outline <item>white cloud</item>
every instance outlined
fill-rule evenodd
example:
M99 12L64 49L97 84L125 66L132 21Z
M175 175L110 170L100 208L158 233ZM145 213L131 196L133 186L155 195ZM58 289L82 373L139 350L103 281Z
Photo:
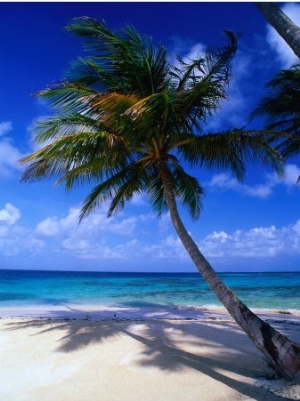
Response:
M300 175L300 169L297 165L291 164L287 164L285 168L285 175L281 181L286 185L289 186L294 186L298 179Z
M12 123L9 121L4 121L6 122L1 122L0 125L0 136L2 136L6 134L10 131L12 130Z
M73 259L94 260L98 262L115 259L150 266L154 263L165 263L164 259L178 264L189 263L189 258L181 242L169 224L169 232L166 227L164 232L160 231L160 221L156 219L156 225L152 224L150 237L145 228L149 221L154 222L153 215L138 215L133 219L122 216L112 219L106 219L104 212L98 213L86 219L82 225L78 225L79 208L74 207L62 218L54 217L45 219L38 224L35 230L17 225L22 213L12 204L7 203L4 208L0 210L0 255L9 256L41 253L46 252L48 260L59 257L59 255L71 255ZM204 238L198 238L192 233L200 249L209 260L216 258L223 258L227 260L255 258L259 257L271 259L280 255L292 256L300 254L300 219L294 223L281 227L276 227L275 225L254 227L248 230L238 230L231 232L224 230L214 231ZM164 217L168 217L167 213Z
M300 169L297 165L293 164L287 164L285 167L285 175L283 178L279 178L275 173L265 175L265 183L255 185L251 186L247 184L244 184L238 181L227 173L221 173L214 176L212 178L206 185L213 190L232 190L243 195L260 198L266 198L270 196L273 192L275 186L280 185L284 185L288 187L297 187L297 180L300 175Z
M188 256L179 238L169 234L166 238L151 245L144 245L140 250L145 256L148 260L159 259L168 259L171 261L175 260L179 261L179 259L187 259Z
M192 43L188 40L177 37L172 38L173 43L170 47L168 54L168 60L170 64L175 65L178 63L177 58L179 55L183 60L188 61L187 59L192 59L200 56L204 54L206 50L206 46L200 42L196 43Z
M241 258L258 257L262 258L273 257L280 255L300 254L300 219L296 223L279 228L272 225L268 227L258 227L247 230L237 230L230 234L223 231L213 233L209 235L203 240L199 241L199 246L203 251L206 257L211 258L219 257L234 258L238 257Z
M194 45L193 45L187 54L183 57L183 61L189 62L188 61L190 60L200 58L205 54L206 48L202 43L198 43Z
M14 226L11 230L7 231L5 236L0 236L0 255L8 257L11 256L21 255L28 254L35 254L40 252L44 247L44 242L39 239L34 237L30 231L18 226Z
M201 43L197 43L190 46L184 41L178 38L175 39L175 44L173 47L172 51L168 53L168 60L172 66L179 68L179 70L183 69L178 60L178 55L182 61L189 64L193 60L203 57L206 51L206 46Z
M146 222L149 217L142 215L134 217L124 217L122 214L116 217L107 218L105 206L86 217L79 225L80 208L74 207L69 209L68 214L61 218L55 217L48 217L36 225L36 234L45 237L52 238L56 243L55 248L70 252L72 250L72 255L84 259L123 258L130 258L128 254L129 251L135 243L135 238L128 241L123 238L133 237L137 230L136 229L138 220ZM131 259L137 251L132 251Z
M21 168L17 163L17 162L22 156L18 149L13 146L10 139L9 138L5 138L0 141L0 177L2 177L7 178L11 176L13 171L17 170L21 170Z
M107 207L103 206L102 208L97 210L82 220L84 221L79 225L80 207L71 207L68 212L67 216L60 218L56 216L52 217L48 217L36 225L36 232L41 235L51 237L62 236L66 235L91 236L95 233L115 234L127 236L132 235L137 223L138 218L143 219L147 219L148 217L142 215L139 217L132 217L122 218L122 214L116 217L107 218Z
M81 259L94 259L92 260L114 259L133 260L138 258L138 253L140 248L137 238L130 241L126 241L116 245L109 244L104 240L99 240L89 241L89 240L77 237L77 238L70 237L62 242L63 249L67 251L71 251L73 256L76 256Z
M246 85L244 84L251 81L252 65L253 61L250 54L245 54L238 50L237 53L232 62L232 77L230 81L228 93L228 98L222 101L220 105L221 107L213 117L208 122L205 130L212 131L222 131L229 128L238 128L246 125L245 115L247 116L248 112L249 102L253 96L253 85Z
M215 190L227 190L229 189L244 195L261 198L265 198L272 194L272 190L274 185L269 183L252 186L245 184L241 183L226 173L220 173L222 174L215 175L208 184L207 186Z
M48 217L37 224L35 234L44 238L47 236L57 251L68 252L80 259L91 259L98 260L107 259L142 260L149 257L149 247L144 242L156 242L158 238L153 238L153 224L149 230L148 224L154 221L159 233L163 231L163 235L167 233L168 228L166 222L167 217L163 216L161 219L157 219L154 214L142 214L128 217L122 213L115 217L107 218L106 207L99 209L84 219L80 225L78 223L80 208L74 207L69 209L67 215L60 218L56 216ZM166 239L163 246L158 246L161 250L156 253L152 253L152 257L157 258L167 253L175 255L170 239Z
M21 166L17 162L22 156L21 152L17 148L13 146L11 138L7 137L4 137L6 134L12 130L12 123L8 121L0 123L0 137L3 137L0 140L0 178L8 178L12 176L13 172L21 170Z
M15 224L19 219L21 215L19 209L18 209L11 204L7 202L4 208L5 209L0 210L0 224L5 224L3 225L11 226Z
M278 185L283 185L289 188L292 188L298 186L297 181L300 175L300 169L297 165L293 164L286 164L285 167L285 173L283 177L277 177L279 176L275 173L270 174L266 174L267 185L272 189L274 187Z
M130 203L131 204L135 206L143 206L147 203L145 199L143 194L135 194L131 200Z
M283 68L288 68L296 62L299 61L291 49L288 45L277 32L274 28L269 25L267 27L267 40L271 48L277 53L277 57L281 64ZM296 24L300 26L300 6L296 3L287 3L282 7L282 11Z
M37 224L36 231L39 234L49 237L54 237L58 235L65 235L66 232L70 232L78 226L79 212L80 212L78 208L70 208L67 216L59 220L57 217L48 217L39 223Z
M17 225L17 223L21 216L20 210L14 206L10 203L7 203L4 208L0 210L0 255L9 257L21 254L25 252L34 253L43 248L44 244L40 239L36 238L32 231L21 226Z

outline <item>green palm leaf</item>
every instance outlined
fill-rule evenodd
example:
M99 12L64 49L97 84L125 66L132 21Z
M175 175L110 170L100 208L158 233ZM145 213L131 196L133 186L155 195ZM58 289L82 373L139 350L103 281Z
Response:
M49 102L57 113L36 124L36 141L41 144L48 142L44 147L21 160L26 167L21 180L28 182L41 179L45 176L56 179L57 184L64 184L67 189L86 183L96 185L83 203L82 218L102 203L110 200L109 215L118 212L135 194L146 192L155 211L160 215L167 207L166 191L171 190L173 194L187 209L193 218L198 218L204 192L196 178L186 173L183 162L196 168L217 169L230 169L238 179L244 178L246 162L261 162L274 167L278 172L282 172L281 160L277 151L270 146L274 138L267 133L251 132L236 130L210 134L203 134L206 120L216 112L222 100L226 98L230 75L232 58L236 50L237 36L227 31L228 45L217 49L211 49L193 60L183 60L179 58L176 66L170 66L166 60L166 49L162 46L155 46L151 38L140 35L132 26L126 26L118 32L113 32L106 24L86 17L72 20L67 29L83 39L85 50L92 54L73 63L65 80L36 94Z
M282 153L285 158L296 155L300 149L300 65L298 64L287 70L280 71L267 85L267 94L259 103L259 104L250 117L261 116L266 117L266 129L274 130L278 132L283 132L288 134L279 141L278 148Z
M164 87L167 69L166 56L166 50L161 46L157 48L153 46L152 42L148 37L142 36L131 26L127 26L117 34L113 32L107 27L105 23L100 23L90 18L79 18L70 23L67 29L85 39L85 49L94 54L93 59L100 62L105 70L113 77L118 84L115 88L110 87L111 90L116 90L125 93L130 93L134 92L142 96L146 96L159 90Z

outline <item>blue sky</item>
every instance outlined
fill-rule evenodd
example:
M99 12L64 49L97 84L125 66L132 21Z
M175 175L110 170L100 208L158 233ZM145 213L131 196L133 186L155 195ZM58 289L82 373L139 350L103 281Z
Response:
M30 184L20 184L21 167L17 164L17 160L35 149L32 139L32 127L35 121L44 117L48 111L32 94L63 77L70 62L82 54L81 42L63 29L73 17L87 16L106 21L111 28L116 29L131 23L142 33L147 34L166 46L171 60L178 54L184 57L199 53L208 46L225 44L224 29L240 32L239 49L233 63L233 74L228 99L205 129L211 131L244 126L259 97L264 93L264 85L281 68L287 68L295 62L295 57L289 48L266 22L253 3L147 2L126 2L4 3L0 5L0 56L1 62L0 101L1 105L0 122L0 268L118 271L196 271L173 230L167 213L158 220L143 196L136 197L117 217L106 219L106 207L99 209L78 225L78 218L81 202L88 192L89 187L81 187L70 193L48 181ZM300 190L295 181L300 174L300 156L287 161L285 179L279 179L274 172L258 165L249 167L245 180L240 184L227 172L193 170L206 190L203 209L199 221L193 222L182 210L182 216L189 231L205 255L217 271L300 271L300 219L299 210ZM283 9L296 23L300 24L300 3L281 3ZM263 122L256 120L251 123L252 127L260 127Z

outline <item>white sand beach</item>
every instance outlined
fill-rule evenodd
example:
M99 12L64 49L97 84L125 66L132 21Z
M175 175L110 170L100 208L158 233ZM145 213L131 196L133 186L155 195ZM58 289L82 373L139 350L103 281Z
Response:
M225 312L207 311L200 319L158 319L157 316L151 319L99 319L99 315L91 315L84 318L75 314L61 319L45 317L5 317L0 320L0 352L1 356L0 375L0 400L11 401L186 401L253 400L276 401L300 400L300 385L291 385L273 376L263 357L255 348L252 343ZM300 343L300 316L287 314L265 314L266 319L296 342Z

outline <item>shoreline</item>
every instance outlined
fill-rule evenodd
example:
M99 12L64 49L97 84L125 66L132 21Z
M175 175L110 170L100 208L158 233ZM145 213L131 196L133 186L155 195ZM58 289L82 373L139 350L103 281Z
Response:
M34 317L39 318L62 319L91 320L95 321L108 320L162 320L166 319L187 320L197 320L201 321L208 320L233 320L227 311L223 306L204 306L200 307L155 305L145 306L123 305L119 304L111 305L81 304L61 303L56 305L30 305L18 307L12 306L0 307L0 319L5 318L30 318ZM291 320L300 321L300 310L291 309L287 310L283 309L255 308L249 308L256 314L263 318L281 318L284 320Z

